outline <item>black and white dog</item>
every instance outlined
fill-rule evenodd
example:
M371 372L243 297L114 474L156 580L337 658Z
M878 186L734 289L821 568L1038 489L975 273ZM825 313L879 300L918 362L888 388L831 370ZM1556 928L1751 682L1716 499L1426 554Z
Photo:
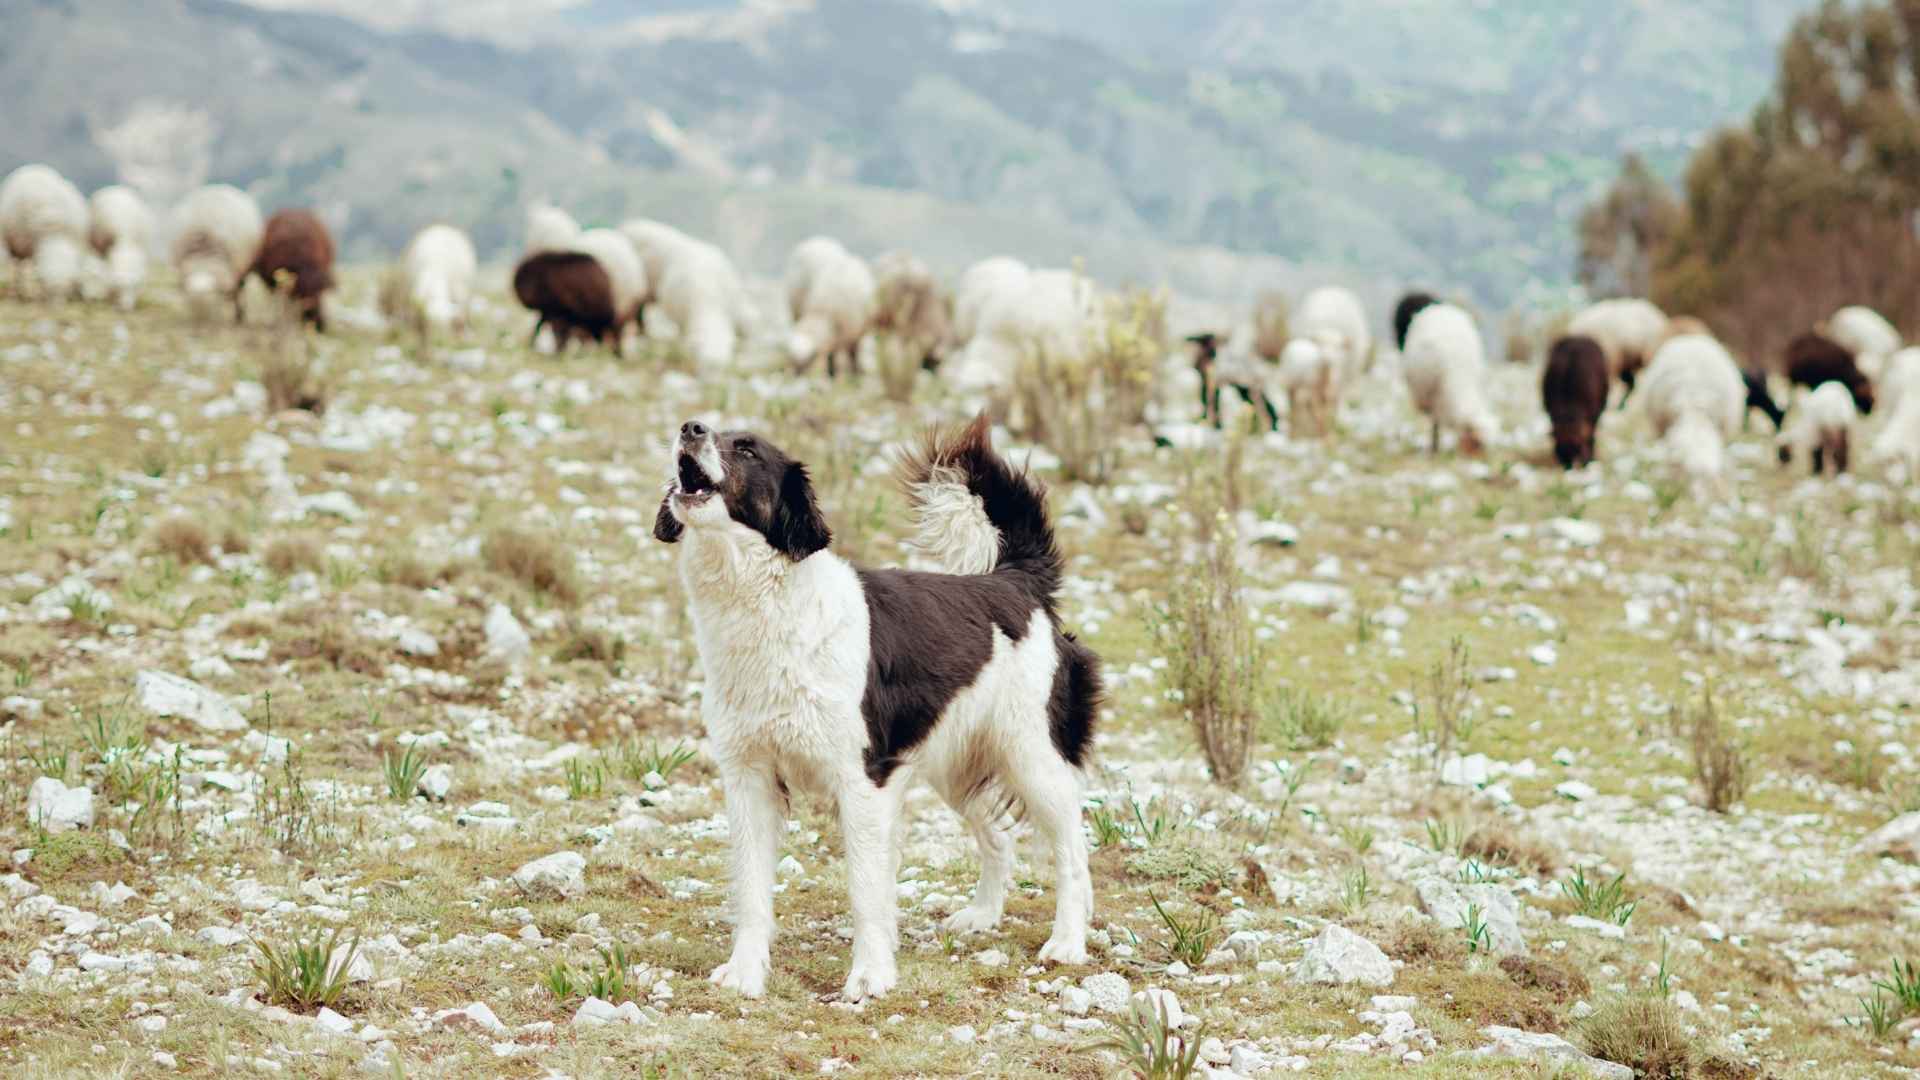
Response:
M675 446L675 473L655 520L655 538L680 545L679 561L705 675L704 720L722 777L731 834L735 925L731 956L710 978L749 997L762 995L769 975L775 865L789 788L808 789L834 798L843 829L854 927L852 965L841 998L853 1002L884 994L896 984L896 887L904 792L922 776L964 817L979 847L981 875L974 899L944 923L951 932L987 931L1001 919L1012 870L1008 810L1022 808L1050 847L1058 881L1055 921L1041 960L1084 964L1092 891L1080 812L1084 772L1102 690L1097 657L1061 629L1055 606L1062 570L1040 483L995 454L984 415L956 434L932 437L901 461L901 477L919 521L918 545L947 572L859 569L835 555L805 467L756 434L685 423Z

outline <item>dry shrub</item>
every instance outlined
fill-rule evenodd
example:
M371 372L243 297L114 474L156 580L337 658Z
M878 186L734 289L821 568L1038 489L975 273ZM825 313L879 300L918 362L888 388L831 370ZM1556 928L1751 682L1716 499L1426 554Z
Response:
M1560 867L1555 848L1531 835L1523 833L1507 822L1491 819L1473 827L1461 845L1461 855L1489 863L1504 865L1531 872L1542 878L1550 876Z
M628 643L624 637L602 626L585 624L577 620L569 620L567 638L556 652L554 659L562 663L581 660L601 663L614 669L624 661Z
M1277 290L1269 290L1258 295L1253 314L1254 348L1257 355L1271 362L1277 362L1289 339L1289 306L1285 294Z
M514 579L534 590L568 605L576 604L580 597L580 588L572 557L554 537L531 533L511 527L500 527L489 533L482 545L481 556L483 563L492 571Z
M1104 299L1079 350L1061 351L1039 342L1029 342L1015 375L1014 395L1024 412L1029 434L1060 457L1062 473L1070 480L1098 484L1107 482L1117 461L1116 433L1141 422L1152 391L1157 367L1165 351L1165 293L1134 290Z
M212 540L204 526L192 519L184 516L172 516L154 526L148 542L154 551L171 557L181 564L210 564L214 562Z
M262 557L262 562L269 571L278 577L287 577L301 570L318 571L323 564L321 549L316 540L307 535L279 537L269 544Z
M427 589L439 583L444 578L444 571L437 571L410 551L382 558L375 567L375 579L382 583L420 590Z
M1623 996L1601 1003L1591 1015L1577 1022L1574 1041L1593 1056L1633 1068L1636 1076L1648 1080L1687 1080L1710 1058L1687 1031L1675 1007L1665 999L1645 996Z
M894 252L881 256L874 264L878 280L873 326L877 344L890 344L897 351L898 371L905 373L905 390L910 394L914 376L928 363L934 362L951 336L952 300L925 265L906 253ZM893 382L886 384L889 399L903 402L908 397L895 395ZM887 375L886 360L881 359L882 375Z
M1585 976L1576 971L1548 961L1519 955L1503 957L1498 966L1514 984L1524 989L1541 991L1557 1003L1566 1004L1586 997L1591 991L1591 984Z
M1748 767L1745 744L1730 733L1719 715L1710 685L1704 691L1699 706L1686 710L1685 725L1694 775L1700 783L1706 807L1718 813L1725 813L1744 796L1748 782Z

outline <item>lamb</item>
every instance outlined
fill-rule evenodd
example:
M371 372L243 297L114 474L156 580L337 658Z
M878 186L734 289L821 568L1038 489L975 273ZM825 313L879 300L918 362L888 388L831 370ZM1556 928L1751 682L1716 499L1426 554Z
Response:
M1590 337L1600 345L1607 359L1610 376L1619 380L1627 390L1621 399L1623 407L1633 391L1639 373L1648 361L1670 336L1668 318L1659 308L1646 300L1626 298L1603 300L1593 304L1576 314L1567 326L1566 335Z
M1808 332L1793 339L1786 349L1785 370L1792 385L1814 388L1829 381L1839 382L1848 389L1861 414L1871 414L1874 406L1874 393L1871 381L1857 366L1855 355L1850 349L1816 332Z
M1397 303L1393 318L1396 349L1404 352L1406 348L1407 336L1413 321L1421 311L1440 302L1437 298L1426 292L1417 290L1408 293Z
M447 224L434 224L426 227L416 234L407 247L403 260L408 310L423 340L433 331L464 330L477 268L477 258L473 244L463 231Z
M953 336L950 305L934 275L922 261L907 252L888 252L875 261L876 303L873 330L888 335L917 357L924 370L935 370L944 357Z
M190 307L204 316L206 304L216 297L232 296L237 322L241 314L240 291L262 240L263 224L260 211L252 197L232 186L217 183L197 189L175 210L171 262L179 276Z
M858 349L875 316L876 282L866 263L829 237L815 236L797 245L789 259L785 280L789 312L794 324L787 343L787 352L797 371L804 371L824 354L829 378L837 375L836 360L845 355L850 374L858 374Z
M1230 338L1215 332L1202 332L1187 336L1186 341L1193 346L1194 367L1200 376L1200 390L1203 415L1216 429L1222 426L1221 391L1225 388L1233 388L1245 403L1260 406L1266 414L1271 432L1279 428L1279 414L1266 390L1264 363L1251 353L1247 340L1247 333L1244 329ZM1222 346L1226 348L1226 359L1222 359Z
M146 278L153 227L153 216L144 199L130 187L113 185L95 191L89 201L89 241L94 253L106 262L108 288L122 310L132 310L140 287Z
M526 222L526 253L530 255L539 253L569 250L582 230L573 217L563 210L549 203L541 202L529 207Z
M0 184L0 238L14 262L15 290L28 294L22 277L30 271L42 295L55 300L72 296L78 284L88 233L88 207L80 191L53 169L43 164L29 164L14 170Z
M1851 430L1860 417L1848 389L1839 382L1827 382L1814 389L1796 411L1794 425L1780 433L1777 440L1778 458L1782 465L1790 464L1796 452L1808 454L1814 475L1822 474L1826 461L1831 460L1837 473L1845 473L1849 465Z
M257 251L248 272L258 276L271 289L279 291L283 279L288 283L286 295L303 321L311 323L319 332L325 332L325 316L322 304L324 294L336 284L332 271L334 247L329 231L316 215L306 209L281 209L268 217Z
M1742 376L1747 392L1747 412L1758 410L1768 417L1777 432L1781 429L1784 419L1784 411L1772 398L1768 385L1768 379L1766 371L1750 367L1742 367ZM1744 430L1747 415L1743 414L1742 426Z
M1555 458L1563 469L1569 470L1583 467L1594 460L1597 427L1604 413L1610 388L1607 360L1601 346L1591 338L1577 335L1558 338L1551 348L1542 381L1543 404L1552 424Z
M1483 342L1470 314L1455 305L1439 303L1421 309L1407 327L1402 369L1415 407L1433 420L1430 450L1437 452L1442 428L1458 429L1460 451L1470 455L1479 455L1495 436L1497 424L1483 392L1485 353Z
M1329 358L1333 375L1331 390L1336 404L1341 381L1356 377L1371 365L1372 343L1363 304L1351 290L1339 287L1321 287L1311 291L1303 298L1289 322L1289 328L1295 340L1313 340Z
M1879 313L1865 306L1854 305L1841 308L1835 312L1820 329L1821 333L1852 353L1859 368L1870 380L1878 380L1888 359L1902 347L1902 339L1898 330Z
M1660 347L1643 373L1640 408L1687 476L1697 483L1718 483L1724 470L1726 441L1733 437L1746 410L1746 390L1739 367L1721 344L1707 335L1686 335L1672 339Z
M1906 482L1920 482L1920 348L1908 347L1897 352L1888 360L1880 380L1880 401L1884 422L1868 453L1868 461L1873 464L1894 467L1904 471Z
M613 229L595 228L578 233L566 249L593 257L605 271L611 286L615 320L612 330L616 341L615 353L620 355L619 338L626 326L639 320L643 303L648 293L648 281L643 263L630 240L623 234Z
M596 257L582 252L560 251L531 254L517 266L513 278L514 293L521 304L539 315L529 342L536 340L542 327L551 326L558 349L564 349L575 337L610 343L615 356L621 355L620 322L616 315L615 293L610 275Z

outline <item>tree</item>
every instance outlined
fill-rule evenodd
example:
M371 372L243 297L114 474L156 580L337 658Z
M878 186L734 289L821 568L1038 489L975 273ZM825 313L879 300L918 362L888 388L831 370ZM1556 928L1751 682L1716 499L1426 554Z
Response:
M1647 296L1651 288L1655 256L1672 238L1685 216L1677 199L1639 155L1630 153L1623 159L1620 173L1604 198L1583 212L1579 224L1578 280L1594 298Z

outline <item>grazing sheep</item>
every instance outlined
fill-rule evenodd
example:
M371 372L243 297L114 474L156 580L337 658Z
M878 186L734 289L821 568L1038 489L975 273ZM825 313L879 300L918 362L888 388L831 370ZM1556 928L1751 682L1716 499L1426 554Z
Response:
M693 237L669 225L646 218L634 218L621 223L617 230L629 240L640 257L652 295L646 298L650 301L656 298L673 256L686 246L698 243Z
M786 343L789 356L797 371L805 371L824 354L829 378L837 376L836 359L845 356L850 374L858 374L858 350L875 314L876 282L867 264L831 238L816 236L797 245L790 257L784 282L793 328Z
M1794 424L1780 433L1777 440L1778 458L1782 465L1789 465L1797 451L1810 457L1812 473L1822 474L1826 460L1831 460L1837 473L1845 473L1849 465L1851 431L1860 416L1847 388L1839 382L1827 382L1814 389L1796 411Z
M1874 393L1871 381L1857 365L1854 353L1844 346L1816 332L1807 332L1793 339L1787 347L1785 365L1786 374L1793 385L1814 388L1826 382L1839 382L1848 388L1860 413L1871 414L1874 406Z
M923 369L932 370L938 367L951 343L953 331L950 303L930 269L918 258L906 252L888 252L875 260L876 302L873 328L876 332L888 334L917 356Z
M1328 354L1333 367L1334 382L1332 388L1336 403L1341 382L1355 378L1371 366L1372 342L1363 303L1351 290L1339 287L1323 287L1312 290L1304 297L1289 319L1289 331L1295 340L1313 340Z
M154 220L146 202L136 191L123 185L113 185L97 190L89 200L89 244L106 265L108 286L113 298L123 310L132 310L147 272Z
M971 269L961 282L971 308L966 314L971 324L965 347L938 369L941 378L957 392L984 397L991 408L1004 412L1020 365L1040 354L1054 359L1078 357L1084 352L1096 316L1097 296L1090 281L1073 271L1056 269L1031 270L1008 259L981 273L983 263Z
M1877 466L1899 467L1908 482L1920 482L1920 347L1899 350L1888 361L1880 379L1880 404L1883 417L1883 425L1868 453L1868 461Z
M1347 370L1350 342L1343 334L1323 332L1313 338L1297 338L1286 345L1281 352L1276 378L1288 398L1290 433L1298 435L1310 425L1310 434L1323 437L1331 433L1337 415L1343 374Z
M409 313L423 339L436 330L444 332L449 329L464 332L477 264L474 245L464 232L450 225L436 224L422 229L410 242L403 258Z
M332 272L334 246L329 231L316 215L306 209L281 209L267 219L258 250L249 272L260 277L270 290L278 290L283 276L291 280L287 295L303 321L310 322L321 332L326 331L322 296L336 284Z
M1422 310L1440 303L1436 297L1423 291L1413 291L1403 296L1396 306L1393 318L1396 350L1405 351L1408 333L1413 321Z
M1707 335L1688 335L1675 338L1660 347L1642 375L1639 407L1647 416L1657 438L1663 440L1684 472L1695 482L1719 482L1724 468L1726 441L1733 437L1746 410L1746 389L1739 367L1721 344Z
M1419 310L1407 329L1402 371L1415 407L1432 420L1431 450L1438 451L1442 428L1458 429L1460 451L1477 456L1492 440L1498 427L1484 394L1485 351L1483 341L1469 313L1451 304L1438 303Z
M654 285L659 309L680 329L681 339L702 371L722 370L731 363L746 320L746 290L730 259L717 246L691 239L674 250L665 264L664 277Z
M21 278L30 271L41 294L50 299L64 299L74 294L80 275L88 234L88 209L86 200L72 184L47 165L29 164L12 171L0 184L0 238L14 262L15 290L29 293Z
M1640 371L1665 341L1670 338L1668 317L1657 307L1644 299L1609 299L1595 303L1576 314L1567 326L1566 335L1590 337L1600 345L1608 362L1610 376L1619 380L1627 390L1622 399L1622 407L1631 395Z
M1560 338L1552 345L1542 381L1543 403L1552 423L1555 457L1562 468L1570 470L1585 466L1594 460L1597 427L1604 413L1610 387L1607 360L1599 344L1590 337L1574 335Z
M1833 314L1818 331L1854 354L1856 365L1871 380L1878 380L1888 359L1902 347L1902 339L1898 330L1879 313L1868 307L1855 305L1841 308Z
M1292 340L1286 294L1277 290L1267 290L1260 293L1254 302L1249 329L1252 336L1250 345L1253 355L1267 362L1277 364L1288 342Z
M573 217L563 210L549 203L542 202L529 206L526 222L526 254L569 250L582 230Z
M261 212L252 197L228 184L213 184L196 190L175 210L171 262L179 276L190 307L204 317L206 305L216 297L232 297L237 322L241 316L240 295L247 273L261 245L263 226Z
M1744 431L1747 418L1752 410L1758 410L1768 417L1777 432L1783 425L1784 411L1771 396L1766 371L1743 366L1742 376L1747 392L1747 413L1743 414L1742 425Z
M1230 338L1211 331L1187 336L1186 341L1193 346L1194 368L1200 376L1200 390L1203 415L1216 429L1222 426L1221 392L1225 388L1233 388L1247 405L1260 405L1266 414L1271 432L1279 428L1279 414L1266 390L1264 363L1251 353L1247 343L1247 335L1244 330ZM1222 358L1223 345L1227 357Z
M1007 256L995 256L975 263L963 273L955 290L953 320L953 336L957 345L964 346L971 342L978 332L979 318L982 309L998 298L1018 289L1030 272L1025 263Z
M605 270L612 288L615 318L613 333L618 337L627 325L638 321L649 285L644 266L632 243L624 234L612 229L596 228L578 233L566 249L592 256Z
M587 253L572 251L548 251L528 256L516 267L513 279L514 294L521 304L539 315L528 344L530 348L543 327L552 327L557 349L562 350L576 337L609 344L616 356L621 355L621 323L616 314L615 292L610 275L600 261Z

